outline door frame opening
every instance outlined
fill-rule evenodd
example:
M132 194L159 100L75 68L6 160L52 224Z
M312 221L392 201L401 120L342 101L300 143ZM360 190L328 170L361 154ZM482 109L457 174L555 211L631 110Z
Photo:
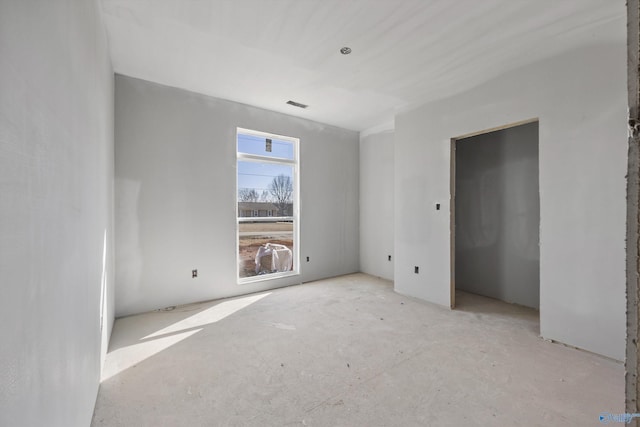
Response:
M456 234L455 230L456 218L455 214L456 198L456 145L458 141L472 137L491 133L533 123L539 123L539 117L528 119L496 127L454 137L450 139L450 308L454 309L456 305L455 295L456 287Z

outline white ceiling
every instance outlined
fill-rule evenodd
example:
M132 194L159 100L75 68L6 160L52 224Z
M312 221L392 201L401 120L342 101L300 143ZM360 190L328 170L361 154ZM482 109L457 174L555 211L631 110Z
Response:
M626 20L623 0L102 0L114 70L118 73L359 131L388 125L397 112L469 89L509 70L592 43L619 41L602 39L597 30L607 25L619 25L621 30L610 38L624 39ZM289 99L309 105L307 111L286 104ZM350 46L354 53L346 56L338 53L342 46Z

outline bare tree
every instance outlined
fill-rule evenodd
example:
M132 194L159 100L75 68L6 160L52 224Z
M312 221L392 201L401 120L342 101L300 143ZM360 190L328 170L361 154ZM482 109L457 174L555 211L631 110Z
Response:
M268 190L272 197L274 205L278 208L278 216L288 216L292 214L291 209L292 205L293 185L291 177L282 174L273 178L272 182L268 185Z
M271 196L268 190L263 190L261 195L260 197L260 201L263 202L270 202L271 200Z
M241 188L238 192L238 198L240 202L258 202L260 196L256 189L248 188Z

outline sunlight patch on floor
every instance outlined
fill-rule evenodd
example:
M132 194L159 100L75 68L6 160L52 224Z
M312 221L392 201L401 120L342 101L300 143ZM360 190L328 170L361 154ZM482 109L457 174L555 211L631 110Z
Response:
M101 381L104 381L170 347L202 330L203 329L193 329L185 332L151 340L128 346L119 348L109 353L107 356L102 374Z
M159 330L142 338L142 340L173 333L214 323L219 321L248 306L270 295L270 293L263 293L265 294L252 295L221 302L216 305L175 323L165 328Z
M247 296L221 302L213 306L172 324L140 339L141 342L115 349L107 354L102 374L101 381L104 381L180 342L201 331L204 326L217 322L272 294L268 292L261 294Z

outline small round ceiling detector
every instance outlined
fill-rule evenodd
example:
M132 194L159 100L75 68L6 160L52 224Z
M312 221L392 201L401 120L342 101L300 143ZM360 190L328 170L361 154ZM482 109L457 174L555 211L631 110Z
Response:
M344 55L347 55L351 53L352 51L352 49L348 47L345 46L340 49L340 53Z

